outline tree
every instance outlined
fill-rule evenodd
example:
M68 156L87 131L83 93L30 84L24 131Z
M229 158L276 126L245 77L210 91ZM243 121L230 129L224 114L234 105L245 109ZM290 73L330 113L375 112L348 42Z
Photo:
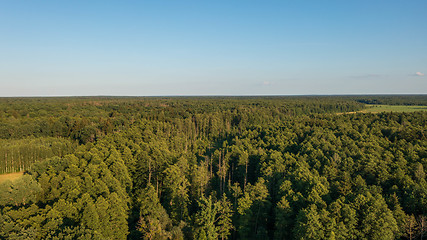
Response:
M231 203L224 194L220 201L214 204L217 209L217 229L219 237L223 240L229 236L230 232L233 228L231 218L233 214L232 208L232 204Z
M238 199L239 227L238 231L241 238L251 239L254 238L267 238L267 227L268 213L270 209L271 204L267 198L269 193L264 179L260 178L254 185L248 184L244 193L242 197Z
M189 200L188 189L190 184L185 175L186 171L188 168L187 161L185 158L181 157L177 163L168 167L165 171L165 177L164 184L166 191L168 200L171 217L175 224L177 224L181 221L185 221L188 215L188 211L187 206Z
M196 225L195 234L195 239L205 239L209 240L220 239L218 238L224 239L230 235L230 231L233 227L231 223L232 211L231 204L228 200L224 194L222 199L216 202L212 200L212 195L210 195L209 198L202 197L201 201L198 202L200 210L196 213L195 220Z
M416 234L418 231L418 224L414 215L411 215L407 217L406 224L406 235L409 239L410 240L415 239Z
M42 190L39 183L33 179L33 177L29 175L25 175L14 181L6 181L0 184L0 205L10 205L19 206L28 204L35 201L38 193Z
M192 172L191 178L192 180L191 186L194 190L193 189L193 194L195 197L195 199L198 199L205 195L205 192L209 182L209 181L208 160L206 158L205 160L201 162L197 165L194 165L191 172Z
M423 215L419 215L421 216L418 216L417 221L419 227L419 231L420 239L422 240L424 236L427 232L427 217Z
M361 220L359 227L360 227L362 236L369 239L395 239L395 234L399 231L397 223L395 219L391 210L389 209L382 196L378 194L372 195L369 192L367 195L367 202L363 205L360 218Z
M294 231L296 239L325 239L326 237L325 228L322 223L321 217L315 204L312 204L307 208L300 211L296 219L298 224L295 228Z
M126 199L120 199L118 195L114 192L109 195L109 197L108 201L110 206L109 211L109 220L110 218L109 225L109 232L115 233L112 235L108 237L110 237L114 239L125 239L128 233L128 226L127 221L128 215L127 210Z
M100 229L99 216L92 198L88 195L90 194L85 193L82 198L85 205L84 204L81 220L82 223L86 228L91 229L95 231L99 231Z
M155 189L150 183L146 188L141 191L138 198L138 204L140 208L140 217L138 225L138 230L143 234L144 238L149 239L168 239L172 237L172 222L169 217L165 210L160 203Z

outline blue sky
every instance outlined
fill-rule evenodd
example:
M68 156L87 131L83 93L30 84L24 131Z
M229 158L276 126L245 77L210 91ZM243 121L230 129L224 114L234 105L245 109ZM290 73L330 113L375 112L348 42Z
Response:
M134 95L139 96L166 95L288 95L321 94L390 94L407 93L412 94L427 93L427 44L427 1L259 1L184 1L0 1L0 96Z

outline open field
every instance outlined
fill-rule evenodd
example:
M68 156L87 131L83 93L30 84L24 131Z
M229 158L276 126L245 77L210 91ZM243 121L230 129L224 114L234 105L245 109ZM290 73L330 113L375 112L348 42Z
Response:
M4 182L2 181L10 180L12 181L17 179L21 177L23 174L23 172L17 172L15 173L10 173L4 174L0 174L0 183Z
M405 105L366 105L367 108L359 112L368 112L372 113L385 112L408 112L423 111L427 111L427 106L423 106Z

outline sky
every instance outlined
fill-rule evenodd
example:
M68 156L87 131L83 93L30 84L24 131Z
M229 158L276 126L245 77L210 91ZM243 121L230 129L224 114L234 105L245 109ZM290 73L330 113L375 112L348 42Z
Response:
M263 1L259 0L171 1L29 1L15 1L0 1L0 97L15 96L89 96L104 95L127 96L234 95L318 95L341 94L427 94L427 0L397 1L392 0L322 1Z

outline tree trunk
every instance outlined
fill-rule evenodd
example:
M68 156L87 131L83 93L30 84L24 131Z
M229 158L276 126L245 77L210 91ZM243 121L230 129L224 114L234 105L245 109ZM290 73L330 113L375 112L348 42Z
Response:
M213 165L212 160L213 162L212 157L212 153L210 156L210 178L212 179L213 174L212 163Z
M151 184L151 177L152 173L151 168L151 160L149 157L148 162L149 172L148 183Z
M248 164L248 160L246 160L245 163L245 173L244 184L243 191L245 191L245 189L247 182L247 178Z
M222 196L222 173L221 160L221 156L222 154L220 153L219 157L218 170L220 175L219 177L220 183L219 181L220 192Z

